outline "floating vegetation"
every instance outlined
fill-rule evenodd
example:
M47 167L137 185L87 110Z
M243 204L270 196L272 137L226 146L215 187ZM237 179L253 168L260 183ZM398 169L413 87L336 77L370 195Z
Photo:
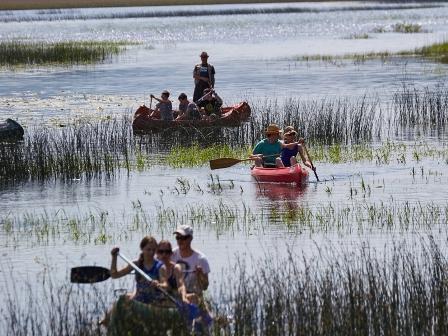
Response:
M8 214L0 216L0 227L4 246L24 246L47 245L62 241L83 245L91 244L102 245L115 241L123 241L135 239L135 235L140 236L150 232L171 233L177 225L192 225L195 229L208 230L219 236L239 232L250 235L260 230L264 232L270 227L276 231L281 230L289 234L302 234L306 232L336 232L340 234L387 232L413 232L414 230L447 232L445 225L448 221L448 203L396 201L369 201L373 186L362 178L358 185L351 184L347 193L349 204L338 204L328 203L315 206L278 201L273 208L252 208L243 201L233 203L217 199L212 202L187 204L181 207L166 205L162 202L156 205L146 206L139 200L133 202L133 209L131 213L117 214L100 210L82 215L70 215L61 210L55 213L32 214L28 213L18 216ZM233 189L233 183L225 184L214 179L214 185L209 185L206 192L218 197L224 188ZM324 190L330 197L334 189L327 184ZM269 190L264 190L261 185L260 196L269 197ZM193 192L187 187L183 195ZM204 190L194 190L202 195ZM216 189L219 183L221 190Z
M355 33L357 34L353 34L348 37L350 39L368 39L371 37L366 33Z
M99 41L79 41L50 43L46 42L4 41L0 43L0 65L7 66L12 66L57 65L71 65L100 63L110 59L113 55L117 55L124 50L124 46L129 43L125 42Z
M422 32L422 28L420 24L404 23L398 23L392 26L392 31L398 33L417 33Z

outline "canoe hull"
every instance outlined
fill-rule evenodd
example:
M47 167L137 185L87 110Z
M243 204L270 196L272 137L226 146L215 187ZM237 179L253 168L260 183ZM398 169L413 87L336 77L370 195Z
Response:
M306 169L297 164L293 167L277 168L272 168L252 167L251 174L258 182L288 183L305 184L308 180L309 174Z
M189 335L187 326L176 308L156 307L138 302L130 299L126 296L121 296L117 301L110 320L107 333L108 336L137 335L167 335L168 332L172 335Z
M6 119L6 121L1 123L0 124L0 140L13 138L14 139L22 138L24 134L24 130L20 124L15 121L11 119Z
M134 131L160 130L172 128L194 128L217 127L236 127L250 118L251 110L247 102L242 102L238 104L230 107L222 107L222 116L214 121L198 120L181 120L165 121L157 119L152 119L149 117L150 109L144 105L139 107L135 113L132 126Z

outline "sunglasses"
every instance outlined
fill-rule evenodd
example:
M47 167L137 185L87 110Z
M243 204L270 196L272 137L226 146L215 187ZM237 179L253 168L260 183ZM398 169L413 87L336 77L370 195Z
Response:
M163 249L156 251L160 254L171 254L172 252L172 250L168 249Z
M183 241L189 239L190 236L181 236L179 235L174 239Z

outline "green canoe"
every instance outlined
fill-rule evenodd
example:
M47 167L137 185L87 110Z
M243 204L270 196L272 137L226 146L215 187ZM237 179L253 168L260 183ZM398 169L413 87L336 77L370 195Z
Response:
M165 336L170 335L177 336L190 335L189 329L185 321L181 316L177 308L173 307L162 307L145 304L130 299L125 296L121 296L116 303L116 307L112 313L108 329L108 336L142 336L146 335L157 336Z

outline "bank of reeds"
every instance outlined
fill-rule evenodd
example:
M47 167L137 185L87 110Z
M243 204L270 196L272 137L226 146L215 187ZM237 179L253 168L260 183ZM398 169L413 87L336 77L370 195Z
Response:
M133 146L132 128L131 130L129 118L123 118L110 121L98 121L57 129L52 128L34 129L27 132L22 142L0 144L0 183L13 183L18 181L37 180L46 180L52 178L58 178L64 180L98 177L110 177L114 175L118 168L130 169Z
M275 123L283 127L291 124L298 130L299 136L305 138L309 146L315 150L324 145L332 145L327 148L337 154L337 146L361 144L408 134L428 135L444 137L448 119L448 95L446 89L442 87L420 90L409 87L404 87L394 94L393 102L388 105L380 104L379 98L362 97L356 100L331 98L307 101L296 99L290 99L282 103L274 100L251 103L253 113L250 121L234 128L174 129L134 136L129 117L115 118L74 125L59 129L51 128L36 128L27 130L23 142L11 143L0 143L0 182L14 182L28 180L44 180L50 178L70 179L79 177L110 176L122 168L128 171L143 169L154 164L168 164L175 167L190 166L221 156L245 157L252 146L262 139L267 125ZM165 161L166 152L170 153Z
M54 269L44 271L45 275L43 279L30 281L24 280L16 282L13 275L1 281L3 304L0 309L0 329L5 336L31 336L46 335L50 336L73 335L82 336L105 335L104 330L101 330L98 321L110 305L112 293L103 288L92 285L87 288L73 286L68 279L57 283L51 273Z
M448 285L446 279L448 275L447 260L440 247L431 240L420 252L413 247L397 247L385 257L378 256L369 246L355 252L338 255L336 251L329 247L322 247L320 257L308 258L291 251L289 256L277 260L269 255L253 263L259 266L253 271L248 271L244 262L238 263L230 273L229 281L224 286L223 292L227 293L231 289L231 296L227 300L234 305L234 324L233 335L262 335L266 336L291 335L442 335L448 334L448 307L446 296Z
M124 50L125 42L99 41L83 41L61 42L52 43L46 42L10 41L2 41L0 44L0 65L5 66L22 66L45 65L67 65L90 64L103 62L118 54Z
M413 87L403 86L402 90L394 94L394 104L399 127L405 130L412 129L422 134L436 135L445 133L445 130L448 124L448 89L442 86L434 90L426 89L418 90Z

